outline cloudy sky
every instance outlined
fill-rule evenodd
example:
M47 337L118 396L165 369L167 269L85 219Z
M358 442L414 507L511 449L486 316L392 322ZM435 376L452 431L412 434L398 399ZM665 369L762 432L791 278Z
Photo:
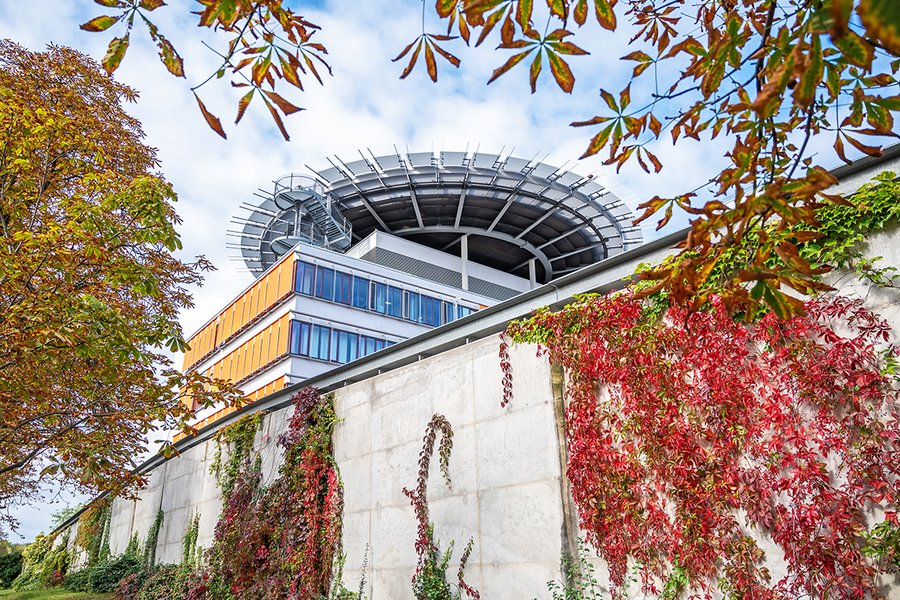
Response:
M572 61L577 79L572 96L555 87L546 68L538 94L529 94L525 63L488 87L489 75L506 57L489 49L496 41L476 50L454 45L464 65L458 71L441 62L439 84L433 84L421 69L402 82L398 77L402 66L389 60L420 32L421 4L418 0L335 0L301 3L309 8L305 15L324 29L316 36L327 46L334 76L290 98L307 110L285 119L292 139L285 143L261 104L254 104L238 127L232 125L238 93L222 81L202 89L206 105L221 117L230 137L223 141L204 124L189 89L218 68L216 58L203 44L203 40L221 48L225 42L196 27L195 1L174 0L154 13L157 24L184 56L187 80L173 79L159 62L145 31L138 27L117 79L140 90L140 100L128 109L143 122L148 144L158 148L162 171L178 192L185 258L205 254L218 268L195 293L196 306L181 316L185 331L193 332L251 280L226 249L226 230L241 201L253 201L253 193L284 173L329 166L325 157L336 154L351 160L358 157L357 149L371 149L376 155L393 152L394 147L413 151L475 149L493 153L514 148L517 155L563 165L583 174L593 173L632 207L655 194L670 195L700 186L723 162L724 142L702 144L682 140L676 150L668 140L651 147L666 166L659 175L649 176L636 167L625 167L619 175L598 158L577 161L591 135L588 130L570 128L568 122L593 117L600 106L599 88L620 89L634 65L619 60L628 32L592 33L578 40L592 55ZM100 34L83 33L77 26L104 10L89 0L33 0L0 3L0 34L37 51L51 43L71 46L99 58L116 29ZM63 505L22 509L20 539L29 539L49 523L48 514ZM652 227L643 234L653 238Z

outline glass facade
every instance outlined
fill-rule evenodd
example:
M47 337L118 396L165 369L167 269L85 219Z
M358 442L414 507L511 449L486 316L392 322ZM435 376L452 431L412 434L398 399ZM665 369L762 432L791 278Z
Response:
M408 290L329 268L302 261L296 261L295 291L299 293L392 317L435 327L455 320L478 310L477 308L445 301L421 293Z
M290 354L341 364L347 363L390 346L396 342L350 332L331 327L313 324L297 320L292 320L289 341L290 346L288 350Z

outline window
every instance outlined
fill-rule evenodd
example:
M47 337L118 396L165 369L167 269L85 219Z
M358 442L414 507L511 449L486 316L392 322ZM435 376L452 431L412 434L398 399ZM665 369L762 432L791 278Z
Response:
M359 334L349 333L348 332L347 337L348 343L346 357L346 362L351 362L357 359L359 355L358 351L359 347Z
M442 323L448 323L453 321L455 316L454 313L454 304L449 302L443 302L442 305L443 306Z
M414 322L421 322L421 296L419 293L411 292L405 292L406 299L406 303L404 307L404 318Z
M301 323L300 340L300 345L298 354L305 355L309 354L310 326L308 323Z
M332 330L330 351L329 360L333 362L339 362L339 342L340 332L337 330Z
M397 318L402 318L403 311L402 300L403 294L401 289L389 285L388 290L387 314Z
M368 279L359 277L354 277L353 286L353 307L361 309L368 309L368 300L370 283Z
M422 322L427 325L438 326L441 324L441 302L439 299L424 295L421 296L422 303Z
M351 305L353 280L352 275L338 271L335 274L335 288L334 301L347 305Z
M311 331L310 349L309 356L316 359L329 360L329 348L330 328L317 325L313 325Z
M297 321L291 321L290 342L289 353L297 355L309 355L309 348L310 326L308 323L304 323Z
M375 352L376 350L376 339L372 337L366 336L360 336L360 353L362 356L366 356Z
M382 283L373 283L371 288L370 305L370 310L383 314L386 314L387 290L387 285Z
M302 261L297 261L296 268L295 291L308 295L312 295L315 275L315 265Z
M457 317L462 318L472 313L474 311L469 307L465 306L461 304L457 304Z
M334 300L334 270L322 267L318 267L316 275L315 296L327 300Z
M345 364L394 344L395 342L335 329L325 326L314 325L296 320L292 320L290 325L289 352L294 355L306 356L335 363Z

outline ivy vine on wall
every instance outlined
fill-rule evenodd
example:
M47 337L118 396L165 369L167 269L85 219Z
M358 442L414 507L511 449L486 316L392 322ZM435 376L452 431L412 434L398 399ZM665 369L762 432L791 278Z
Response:
M276 479L267 489L260 487L259 461L241 460L216 529L213 545L206 555L207 565L194 580L188 598L216 600L252 598L317 598L328 594L332 570L340 544L342 500L342 487L333 457L332 432L336 421L332 395L320 396L314 388L304 388L293 397L294 411L287 430L278 440L284 451L284 459ZM241 435L244 441L253 440L247 427Z
M637 570L643 592L670 599L689 593L705 597L781 599L880 597L876 575L893 568L900 553L900 384L896 374L900 347L893 342L889 325L858 301L831 295L812 297L791 310L762 312L731 314L716 294L716 280L743 256L739 250L721 259L692 294L704 301L685 306L673 305L666 294L649 294L642 283L610 296L584 295L558 312L543 310L510 325L499 347L504 380L503 406L510 401L512 389L508 344L530 342L567 372L567 405L565 413L567 471L582 526L590 542L608 564L613 585L622 592L631 569ZM860 245L868 234L896 223L900 214L900 186L889 172L862 188L848 203L824 203L818 213L819 233L790 240L790 230L767 266L789 265L797 253L804 255L820 277L832 266L851 269L874 285L893 286L894 267L865 258ZM781 556L768 556L758 542L760 534L778 545ZM788 575L775 581L768 567L783 561ZM770 284L760 280L751 293L759 298Z
M671 576L685 577L689 587L709 596L718 590L737 597L769 598L877 596L874 579L879 569L863 555L860 542L869 514L883 515L884 522L896 527L900 492L900 400L895 378L885 373L885 352L896 356L897 348L887 345L890 327L857 302L834 296L806 302L804 316L783 320L770 313L755 323L736 322L714 296L711 310L693 312L673 306L663 316L647 317L643 303L627 292L609 296L585 296L558 313L544 311L510 326L508 333L514 343L536 342L551 360L564 366L568 376L566 420L567 470L583 529L609 566L613 584L622 587L629 563L639 563L644 591L659 594ZM764 532L782 549L789 576L772 582L765 554L747 528Z
M86 561L85 566L92 566L100 560L104 548L108 548L108 530L111 513L111 496L106 496L92 502L82 513L79 518L74 542L76 546L86 552Z
M255 437L262 421L263 413L259 412L241 417L238 421L223 428L215 435L216 449L210 468L210 473L216 476L218 484L222 492L223 504L227 503L230 494L241 471L246 470L252 454ZM223 463L223 445L228 455Z
M431 460L439 433L440 441L438 446L439 468L448 488L451 484L449 472L449 461L453 444L453 432L450 423L443 415L434 414L426 427L422 449L419 456L417 477L415 490L404 488L403 493L409 498L417 519L417 538L415 542L417 557L417 566L412 580L414 597L418 600L450 600L454 598L460 598L463 592L471 598L478 600L480 594L464 580L465 568L474 546L471 538L461 556L457 576L456 591L447 580L446 573L452 553L453 542L442 552L434 534L434 524L430 519L427 497L427 485Z

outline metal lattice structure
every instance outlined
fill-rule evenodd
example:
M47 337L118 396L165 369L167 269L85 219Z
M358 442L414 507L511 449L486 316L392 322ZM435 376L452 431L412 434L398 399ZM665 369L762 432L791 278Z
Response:
M310 169L314 176L290 175L276 181L274 191L257 194L263 201L255 205L244 204L251 216L236 220L243 228L231 233L240 239L236 246L250 271L260 275L299 240L341 251L377 229L446 252L459 254L461 238L466 237L469 260L543 283L641 243L640 229L630 226L632 215L623 202L588 176L582 176L538 161L487 153L445 152L436 155L428 152L365 157L351 162L330 158L331 168L320 171Z

